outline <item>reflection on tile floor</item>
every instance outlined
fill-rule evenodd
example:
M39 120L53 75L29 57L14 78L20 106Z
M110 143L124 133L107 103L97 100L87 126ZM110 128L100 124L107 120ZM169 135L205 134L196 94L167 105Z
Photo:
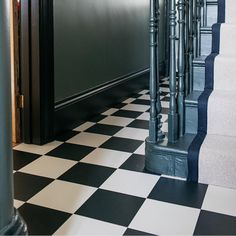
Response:
M147 235L178 234L182 235L199 234L227 235L236 233L236 190L222 188L200 184L189 183L182 180L155 175L148 173L143 169L145 160L144 153L145 146L144 141L148 134L149 104L148 90L143 90L137 94L110 108L76 128L58 137L56 141L41 147L33 145L21 144L14 148L15 205L28 224L29 234L46 235L65 235L69 234L80 235ZM167 81L163 81L161 88L161 97L163 108L163 129L167 133L168 94Z

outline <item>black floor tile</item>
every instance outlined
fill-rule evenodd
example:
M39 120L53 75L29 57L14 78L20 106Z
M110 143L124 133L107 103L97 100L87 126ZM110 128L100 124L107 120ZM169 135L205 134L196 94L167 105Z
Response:
M72 130L65 132L62 134L57 136L56 139L57 140L63 142L64 142L78 134L79 132Z
M169 112L169 108L162 107L161 112L163 114L168 114Z
M62 180L81 184L95 187L99 187L103 182L107 180L110 176L116 169L115 169L108 167L101 166L83 163L78 163L69 170L62 175L59 179Z
M152 234L151 234L144 232L139 231L128 228L125 232L124 235L143 235L141 236L150 235L154 235Z
M148 100L141 99L137 99L133 101L132 104L146 105L150 105L150 101Z
M94 133L107 135L111 136L115 134L123 128L123 127L111 125L101 124L97 124L93 126L86 130L86 132L89 132Z
M128 125L128 127L138 128L145 129L149 129L149 121L143 120L139 120L137 119L135 120Z
M169 94L168 92L161 91L160 95L163 96L165 96Z
M197 208L201 208L205 195L207 189L207 185L203 184L199 184L195 183L172 179L168 178L160 178L156 185L153 189L148 198L165 202L167 202L185 206Z
M90 122L98 122L102 120L108 116L102 115L97 115L89 119Z
M128 104L122 103L118 103L113 105L112 104L112 108L116 108L119 109L125 106L126 105Z
M161 84L161 87L169 88L169 84Z
M36 194L53 181L53 179L32 175L19 172L15 172L17 173L14 173L14 198L18 200L25 201L29 200L32 197Z
M21 208L20 206L19 211L21 215L24 219L27 225L28 229L28 234L31 235L52 235L71 215L67 213L51 209L25 203Z
M164 101L169 102L170 101L170 97L163 97L165 98L161 99L161 101Z
M201 211L194 233L194 235L236 235L236 217L220 214L207 211Z
M142 96L142 94L141 94L135 93L137 94L133 94L129 97L133 98L137 98Z
M132 153L137 150L137 148L144 142L142 141L135 140L129 139L115 137L113 137L111 138L103 144L102 143L101 148L105 148L115 150L121 151L128 152Z
M22 168L33 161L39 158L41 155L25 152L14 150L13 151L13 164L14 164L13 166L14 170L18 170Z
M120 167L120 169L124 169L132 171L142 172L146 172L145 169L145 156L143 155L134 154L128 158Z
M61 145L48 153L47 154L47 155L61 158L68 159L72 160L79 161L95 149L96 148L85 146L79 145L67 143L65 143Z
M123 117L130 118L134 118L134 119L141 115L143 113L141 112L132 111L124 110L120 110L111 115L114 116Z
M128 226L140 208L143 203L145 199L138 197L123 194L104 190L98 189L87 201L76 213L77 214L85 216L112 223L125 226Z

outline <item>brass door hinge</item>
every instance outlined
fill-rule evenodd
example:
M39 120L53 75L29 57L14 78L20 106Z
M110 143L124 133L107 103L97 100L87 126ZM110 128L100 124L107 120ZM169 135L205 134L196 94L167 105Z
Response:
M24 95L18 95L16 101L17 99L17 108L24 108Z

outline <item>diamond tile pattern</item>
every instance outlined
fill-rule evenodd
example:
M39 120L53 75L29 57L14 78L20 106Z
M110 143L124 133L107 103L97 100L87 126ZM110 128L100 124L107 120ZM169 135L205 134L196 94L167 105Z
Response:
M44 235L174 235L204 235L208 234L219 235L236 235L236 194L235 190L221 188L199 184L193 184L179 179L175 179L164 176L154 175L145 171L145 139L148 134L149 104L149 95L148 90L143 90L129 98L124 98L123 102L112 106L104 110L102 114L98 115L74 129L58 136L55 142L43 146L39 146L22 144L14 148L15 206L28 224L29 234ZM161 87L161 101L163 106L162 110L165 133L168 129L167 118L169 101L167 81L163 80Z

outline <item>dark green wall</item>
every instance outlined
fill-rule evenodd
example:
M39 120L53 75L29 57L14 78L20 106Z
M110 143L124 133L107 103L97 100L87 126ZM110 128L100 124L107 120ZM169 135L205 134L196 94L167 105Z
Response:
M142 70L147 68L149 63L149 37L148 33L149 29L149 0L54 0L54 30L55 78L55 101L58 102L104 83L111 81L125 75Z

